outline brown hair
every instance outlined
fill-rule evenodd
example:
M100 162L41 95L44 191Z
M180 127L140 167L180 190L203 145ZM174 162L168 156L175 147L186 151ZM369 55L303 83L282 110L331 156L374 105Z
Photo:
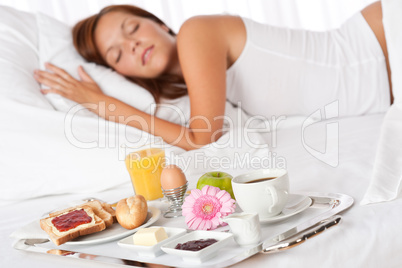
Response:
M152 20L162 25L166 25L165 23L153 14L145 10L135 6L129 5L112 5L102 9L99 13L91 16L77 23L73 28L72 32L74 45L79 54L86 60L103 66L110 67L102 57L95 43L94 34L98 22L101 17L107 13L115 11L127 13ZM148 79L132 77L126 77L131 81L148 90L153 96L156 102L158 103L161 97L172 99L178 98L187 94L187 88L183 86L184 82L181 77L170 75L164 75L154 79ZM169 27L169 34L174 36L176 35Z

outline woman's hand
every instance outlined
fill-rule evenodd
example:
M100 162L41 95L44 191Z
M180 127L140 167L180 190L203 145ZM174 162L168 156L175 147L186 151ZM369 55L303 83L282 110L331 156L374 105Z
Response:
M97 96L104 95L99 87L96 83L84 70L82 66L78 66L78 73L81 79L80 81L74 78L64 70L53 65L49 63L46 63L45 66L51 72L39 70L35 70L34 74L34 78L40 83L50 88L48 89L43 89L40 91L44 94L51 93L55 93L81 104L86 103L94 103L98 99Z

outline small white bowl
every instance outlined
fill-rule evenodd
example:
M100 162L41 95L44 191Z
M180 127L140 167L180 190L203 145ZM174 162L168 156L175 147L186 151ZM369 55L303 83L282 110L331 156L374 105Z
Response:
M220 248L224 246L232 239L233 235L232 233L219 232L209 231L194 231L192 232L173 240L161 247L163 251L169 254L174 255L181 257L183 261L194 262L200 263L204 261L208 258L209 259L216 255ZM210 238L218 240L211 245L206 247L203 249L198 251L194 251L175 249L176 245L180 243L184 243L190 241L202 239L208 239Z
M180 236L184 235L186 233L186 229L180 228L163 227L165 230L167 234L168 238L152 246L149 246L135 245L133 239L133 235L127 237L119 241L118 244L119 246L124 248L131 249L137 253L141 256L150 257L156 257L164 253L161 249L161 247L173 239L177 238ZM160 227L158 226L153 226L149 228Z

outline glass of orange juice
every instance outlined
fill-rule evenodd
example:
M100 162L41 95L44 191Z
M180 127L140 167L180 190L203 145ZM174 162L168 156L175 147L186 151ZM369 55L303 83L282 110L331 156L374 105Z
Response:
M159 137L155 137L151 142L141 147L124 147L131 151L126 156L125 161L126 167L130 175L132 183L135 193L143 196L147 200L154 200L163 197L161 186L161 181L160 179L163 168L165 165L165 152L163 146L163 140Z

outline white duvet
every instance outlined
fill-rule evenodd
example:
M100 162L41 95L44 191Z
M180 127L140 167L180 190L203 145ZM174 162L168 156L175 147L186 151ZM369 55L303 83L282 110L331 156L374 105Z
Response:
M400 240L400 227L402 223L402 216L400 209L402 202L400 198L390 202L367 205L359 205L370 182L376 150L384 114L317 122L305 129L303 135L301 124L277 130L275 139L272 134L260 135L270 145L270 149L278 163L284 163L289 171L291 189L291 193L305 192L342 193L352 196L356 203L347 211L342 213L343 217L341 224L311 239L299 246L283 252L271 255L258 254L234 267L264 267L268 266L287 267L399 267L402 263L398 253L402 248ZM95 196L111 203L133 192L130 183L126 182L115 188L100 192L95 191L82 194L66 194L58 196L47 196L19 202L1 208L4 223L0 228L0 235L9 242L0 244L4 247L4 252L10 257L4 261L5 268L12 263L14 267L24 267L29 264L33 267L53 267L54 261L63 268L72 265L76 267L108 267L106 265L61 259L51 261L45 256L31 256L15 261L21 253L11 248L12 239L7 236L20 227L27 224L47 211L71 201L90 196ZM339 161L336 167L329 165L309 152L306 147L325 153L325 144L327 144L327 123L339 124ZM211 158L215 149L203 149ZM238 149L223 151L230 154L243 151ZM15 210L23 210L27 212L14 216ZM232 169L234 173L247 171L238 167L238 169ZM304 143L301 136L304 135Z
M0 162L3 167L0 171L0 176L5 181L0 189L0 199L3 203L54 194L97 192L117 186L130 180L124 162L126 153L121 146L127 144L134 146L139 146L150 142L152 137L146 133L136 129L97 118L77 115L73 116L66 116L63 112L47 110L29 106L7 99L0 99L0 113L4 115L13 110L12 116L4 116L2 121L3 129L7 128L11 130L2 132L1 147L2 152L8 152L0 155ZM268 153L268 148L254 148L243 140L237 140L236 127L221 138L219 142L198 150L187 152L180 148L166 144L165 149L169 161L182 167L188 176L192 187L199 176L215 167L215 169L237 169L229 164L220 166L216 161L225 161L230 163L237 156L247 154L251 157L263 156ZM254 143L263 142L259 136L254 136ZM31 118L41 118L35 121ZM227 145L230 147L221 149Z

